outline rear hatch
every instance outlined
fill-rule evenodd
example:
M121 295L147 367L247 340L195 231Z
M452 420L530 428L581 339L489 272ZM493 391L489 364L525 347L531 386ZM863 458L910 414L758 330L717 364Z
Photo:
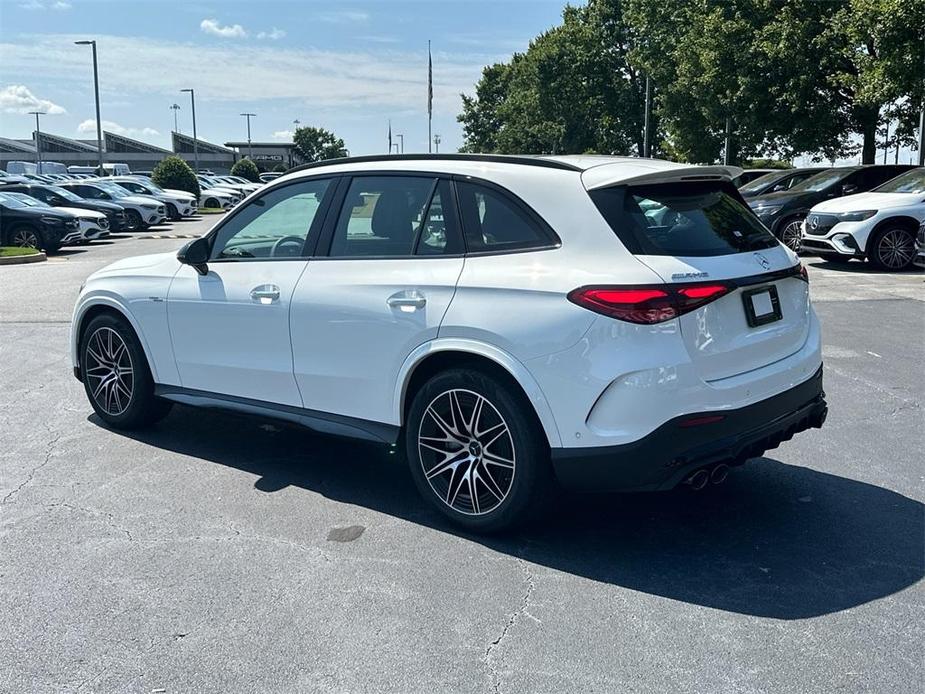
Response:
M678 317L682 338L693 364L704 381L715 381L759 369L799 351L806 341L810 325L808 288L797 259L776 240L747 207L726 176L685 177L682 170L674 170L674 179L663 171L656 177L641 177L615 185L600 183L588 192L615 233L638 260L652 269L672 291L683 290L693 295L718 296Z

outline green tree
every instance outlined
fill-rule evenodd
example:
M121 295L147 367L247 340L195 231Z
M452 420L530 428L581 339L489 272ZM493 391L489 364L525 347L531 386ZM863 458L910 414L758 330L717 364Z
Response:
M156 165L152 173L152 182L161 187L182 190L199 197L201 192L198 180L192 169L187 162L178 156L168 156Z
M272 170L273 172L284 173L289 170L285 163L284 165L283 163L279 163L274 166Z
M310 127L298 127L293 135L293 141L300 156L307 162L312 162L348 156L344 141L333 133L322 128Z
M235 162L230 171L231 175L243 177L252 182L260 182L259 175L259 170L256 164L250 159L245 157Z

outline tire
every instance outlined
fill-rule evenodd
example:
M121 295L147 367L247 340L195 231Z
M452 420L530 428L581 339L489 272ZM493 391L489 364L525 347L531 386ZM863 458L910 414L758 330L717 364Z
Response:
M405 427L405 447L411 473L420 493L431 505L452 522L468 530L485 533L494 532L521 524L536 514L543 505L552 480L548 446L543 432L527 399L511 386L486 373L470 369L454 369L437 374L424 384L414 396Z
M125 214L126 214L127 226L127 231L143 231L147 229L148 225L143 220L138 210L126 209Z
M46 245L45 240L41 232L32 226L24 225L14 228L10 233L9 242L11 246L26 248L33 248L41 250L46 250Z
M205 201L203 207L208 208L220 208L221 205L216 198L210 198Z
M802 245L802 225L803 219L799 217L793 217L784 221L780 226L779 240L794 252L799 252Z
M181 221L181 216L176 206L171 203L167 203L166 207L167 207L168 218L172 221Z
M154 397L154 384L146 357L134 331L125 319L106 312L94 318L82 329L79 350L82 378L87 396L96 414L108 425L116 429L130 430L144 427L159 421L170 411L173 403ZM118 374L112 369L115 365L119 370Z
M890 272L902 271L911 267L915 254L915 233L908 228L901 226L888 225L875 232L870 242L867 256L872 265L878 269Z

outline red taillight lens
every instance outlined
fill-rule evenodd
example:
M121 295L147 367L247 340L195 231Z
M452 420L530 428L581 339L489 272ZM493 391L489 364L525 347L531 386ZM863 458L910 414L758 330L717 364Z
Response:
M578 305L603 315L638 324L655 324L670 320L678 316L696 309L732 291L733 287L720 284L705 284L675 288L670 286L658 287L585 287L574 290L568 295L568 299Z

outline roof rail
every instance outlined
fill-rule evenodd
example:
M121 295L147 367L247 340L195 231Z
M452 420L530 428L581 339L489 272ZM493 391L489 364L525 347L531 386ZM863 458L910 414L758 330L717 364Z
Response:
M580 172L581 168L570 163L551 159L545 159L535 155L461 154L457 153L441 154L393 154L369 155L331 159L305 164L288 169L286 174L329 165L391 161L461 161L507 163L541 167Z

